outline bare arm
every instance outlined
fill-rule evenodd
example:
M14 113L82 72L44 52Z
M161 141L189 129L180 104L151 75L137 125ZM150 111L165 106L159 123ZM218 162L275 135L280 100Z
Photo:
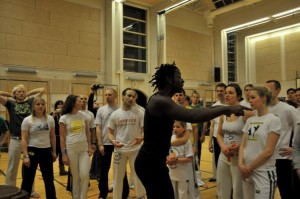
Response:
M91 142L91 134L89 126L87 121L85 121L85 131L87 139L88 147L89 156L90 155L92 155L94 150L93 150Z
M51 127L50 132L50 141L52 149L53 162L54 161L55 161L57 157L56 154L56 138L55 131L55 127L53 127L55 126Z
M52 151L55 155L56 153L56 138L55 131L55 127L51 127L50 132L50 141L52 149Z
M239 116L244 114L244 109L247 107L243 107L239 105L235 106L217 106L208 108L196 109L187 109L173 102L170 97L162 96L156 95L158 96L152 96L152 97L148 104L148 109L152 115L159 117L163 114L165 114L169 117L175 120L184 121L194 123L205 122L210 120L218 116L225 114L225 115L229 115L233 113Z
M182 137L178 138L175 139L171 141L171 146L178 146L183 145L189 140L191 132L190 130L186 130L186 131L183 135Z
M43 94L45 90L46 89L42 87L40 88L34 89L28 92L27 93L27 97L33 96L36 97L41 97Z
M28 148L27 150L28 144L28 131L26 130L22 130L21 134L22 136L21 142L21 146L23 154L24 155L28 155Z
M96 135L95 128L90 128L91 136L91 142L92 144L96 144L97 139Z
M21 142L21 146L23 154L23 164L27 167L29 168L30 166L30 159L28 155L28 131L26 130L22 130L21 134L22 136Z
M187 163L192 162L192 157L181 157L183 158L178 158L177 161L177 163Z
M194 142L193 144L192 142L193 148L193 150L195 154L198 154L198 141L199 137L198 132L198 124L196 124L192 125L193 134Z
M242 178L245 180L247 178L251 175L251 171L247 168L244 162L244 149L246 142L246 135L244 132L242 139L241 146L240 144L239 152L238 161L239 167L241 171Z
M223 122L225 118L223 117L225 116L221 116L219 122L217 137L217 140L222 152L228 157L229 156L230 156L229 146L225 145L224 140L224 134L222 130Z
M13 97L12 93L7 92L3 91L0 91L0 96L7 97Z
M103 138L102 133L102 125L98 124L96 126L96 134L98 143L99 151L103 156L105 153L103 143L102 136Z
M213 140L214 129L215 121L213 120L211 120L210 130L209 135L209 143L208 148L211 153L213 152L212 140Z
M62 160L65 165L69 165L68 156L67 158L66 151L66 126L63 122L59 123L59 127L60 139L60 144L62 155Z
M0 104L5 105L7 102L7 97L13 97L11 93L3 92L5 91L0 91Z
M205 136L207 129L207 127L208 123L206 122L203 123L203 128L201 136L199 139L200 142L203 143L205 142Z

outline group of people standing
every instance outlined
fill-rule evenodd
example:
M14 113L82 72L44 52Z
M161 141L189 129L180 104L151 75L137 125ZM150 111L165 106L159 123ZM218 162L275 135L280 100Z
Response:
M300 173L299 159L300 143L298 129L300 118L296 108L278 100L281 86L277 80L268 80L264 87L255 87L249 84L244 89L246 100L242 101L242 89L235 83L216 85L216 91L219 101L209 108L201 107L197 102L188 108L173 101L172 97L183 92L184 83L179 69L173 64L164 64L157 68L150 82L157 92L151 96L145 109L136 104L137 93L134 89L128 88L122 91L122 107L117 106L117 91L111 88L107 88L104 95L107 104L98 109L94 121L94 114L86 110L87 95L69 95L66 100L55 103L55 110L50 117L46 111L46 101L42 98L43 88L36 89L27 93L23 85L14 86L12 93L0 92L0 103L6 107L10 116L10 140L6 184L15 186L21 150L23 154L23 178L21 189L33 194L34 178L37 166L40 166L45 185L47 198L56 198L53 173L53 162L60 156L59 166L61 175L66 175L64 165L69 165L72 176L72 195L75 199L86 198L89 184L90 156L98 149L100 155L99 198L108 198L108 174L113 153L113 199L126 198L129 193L126 166L129 161L137 198L147 198L152 199L195 198L195 170L195 154L199 154L199 143L203 142L203 135L198 132L203 129L203 122L211 121L210 131L209 150L215 154L215 161L217 168L217 198L233 199L248 198L273 198L277 184L282 198L293 198L300 179L295 175ZM191 96L199 101L199 95ZM293 159L296 172L292 169ZM189 121L192 127L187 127Z
M218 198L274 198L275 189L278 186L281 198L295 198L299 193L299 179L295 174L292 164L292 146L297 151L296 141L295 137L298 133L300 118L298 109L283 102L279 101L278 95L279 95L281 88L280 82L276 80L268 80L263 87L254 87L251 83L244 87L245 100L242 100L242 91L238 84L233 83L226 85L221 83L216 86L216 93L219 101L212 106L226 106L236 104L240 104L244 106L251 107L254 111L245 111L244 116L237 117L233 115L229 116L222 116L214 119L211 123L209 149L214 154L216 166L217 188L217 192ZM292 144L295 139L295 145Z

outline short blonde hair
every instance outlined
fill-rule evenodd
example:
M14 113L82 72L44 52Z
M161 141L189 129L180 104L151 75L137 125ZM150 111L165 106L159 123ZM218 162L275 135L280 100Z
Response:
M15 93L18 89L22 89L26 92L27 92L25 86L22 84L20 84L18 85L14 87L13 86L12 93L14 96L15 94Z

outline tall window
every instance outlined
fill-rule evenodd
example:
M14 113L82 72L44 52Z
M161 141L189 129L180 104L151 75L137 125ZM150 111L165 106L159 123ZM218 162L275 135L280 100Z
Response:
M236 82L236 33L228 33L227 36L227 49L228 67L228 82Z
M123 61L124 71L130 72L145 73L147 72L147 56L146 33L146 23L147 11L142 9L137 8L126 5L124 5L123 10L123 43L124 47L123 54Z

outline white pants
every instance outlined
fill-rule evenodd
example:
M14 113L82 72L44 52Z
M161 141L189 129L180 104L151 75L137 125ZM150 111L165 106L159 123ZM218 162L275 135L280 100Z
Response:
M13 186L16 186L16 181L19 165L20 161L21 147L21 140L18 140L10 139L10 142L8 152L8 163L7 172L5 180L5 184Z
M114 151L114 157L113 178L113 188L114 186L113 197L115 199L120 199L122 198L123 180L125 174L127 163L128 160L129 162L130 168L132 175L134 178L134 187L137 199L139 198L143 198L146 194L146 193L145 189L135 172L134 163L137 156L139 150L134 150L136 151L122 152L118 152Z
M217 194L219 199L230 199L231 197L231 190L233 190L233 199L242 199L243 197L242 179L240 171L238 165L238 157L231 157L229 162L226 156L222 153L220 153L217 169Z
M174 191L174 193L175 199L195 199L195 187L194 180L186 181L177 181L171 180Z
M254 171L252 175L246 180L248 181L243 181L243 185L244 199L259 199L274 198L275 191L277 183L277 180L276 169L269 171Z
M89 182L90 160L88 153L88 145L86 141L85 142L81 142L71 147L67 146L67 155L69 160L69 164L71 171L72 176L73 178L72 189L72 193L73 199L85 199L87 198L87 194Z

